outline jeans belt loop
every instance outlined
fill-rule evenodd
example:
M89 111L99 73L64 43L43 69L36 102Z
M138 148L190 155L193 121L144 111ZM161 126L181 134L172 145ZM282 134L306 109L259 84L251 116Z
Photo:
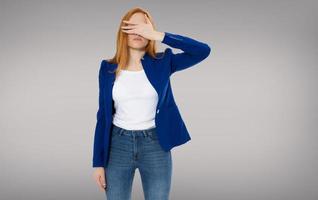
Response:
M122 136L123 135L123 131L125 131L121 128L120 127L119 135Z
M147 135L146 130L145 130L142 131L145 138Z

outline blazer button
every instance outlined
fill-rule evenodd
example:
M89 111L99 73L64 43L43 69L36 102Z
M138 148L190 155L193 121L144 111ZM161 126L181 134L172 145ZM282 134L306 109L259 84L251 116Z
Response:
M159 112L159 108L157 111L157 115Z

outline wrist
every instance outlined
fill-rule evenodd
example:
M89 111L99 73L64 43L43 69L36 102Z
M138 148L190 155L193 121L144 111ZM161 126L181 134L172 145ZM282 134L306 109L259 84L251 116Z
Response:
M161 42L163 40L165 33L164 32L156 31L155 32L155 40L157 40Z

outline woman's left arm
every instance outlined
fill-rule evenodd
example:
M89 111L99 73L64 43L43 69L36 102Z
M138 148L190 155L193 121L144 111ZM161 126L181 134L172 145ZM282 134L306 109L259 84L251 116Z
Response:
M168 48L164 51L170 55L171 67L171 74L178 71L188 68L196 64L205 59L209 55L211 50L208 44L198 41L189 37L171 33L167 32L162 32L154 30L154 28L149 18L145 15L146 23L137 23L126 20L122 21L129 25L125 26L122 26L122 31L128 34L135 34L140 35L150 40L158 40L174 48L180 49L184 52L174 54L171 48Z
M209 45L189 37L171 33L167 32L162 32L164 33L157 33L159 34L157 35L164 34L163 37L158 37L161 42L170 46L174 48L180 49L184 52L178 53L173 53L171 48L167 48L165 51L166 54L168 52L171 56L171 74L172 74L177 71L183 70L192 66L200 62L209 56L211 49Z

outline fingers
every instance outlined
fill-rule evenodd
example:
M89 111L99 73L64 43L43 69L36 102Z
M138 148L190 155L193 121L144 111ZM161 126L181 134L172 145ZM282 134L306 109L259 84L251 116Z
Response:
M133 30L123 30L122 28L122 32L124 32L130 34L135 34L135 31Z
M106 184L104 176L100 173L99 172L94 174L94 178L98 186L98 187L101 191L105 191L106 187Z
M123 32L130 34L134 34L137 27L137 25L128 25L126 26L121 26L122 33Z
M137 25L139 23L134 23L130 21L126 20L123 20L124 23L133 25Z
M151 23L151 22L147 15L145 14L144 13L145 17L147 23Z
M101 191L104 191L106 189L106 185L105 178L104 176L100 176L99 180L99 184Z
M131 29L136 28L136 25L129 25L131 26L127 25L129 26L121 26L122 29Z

